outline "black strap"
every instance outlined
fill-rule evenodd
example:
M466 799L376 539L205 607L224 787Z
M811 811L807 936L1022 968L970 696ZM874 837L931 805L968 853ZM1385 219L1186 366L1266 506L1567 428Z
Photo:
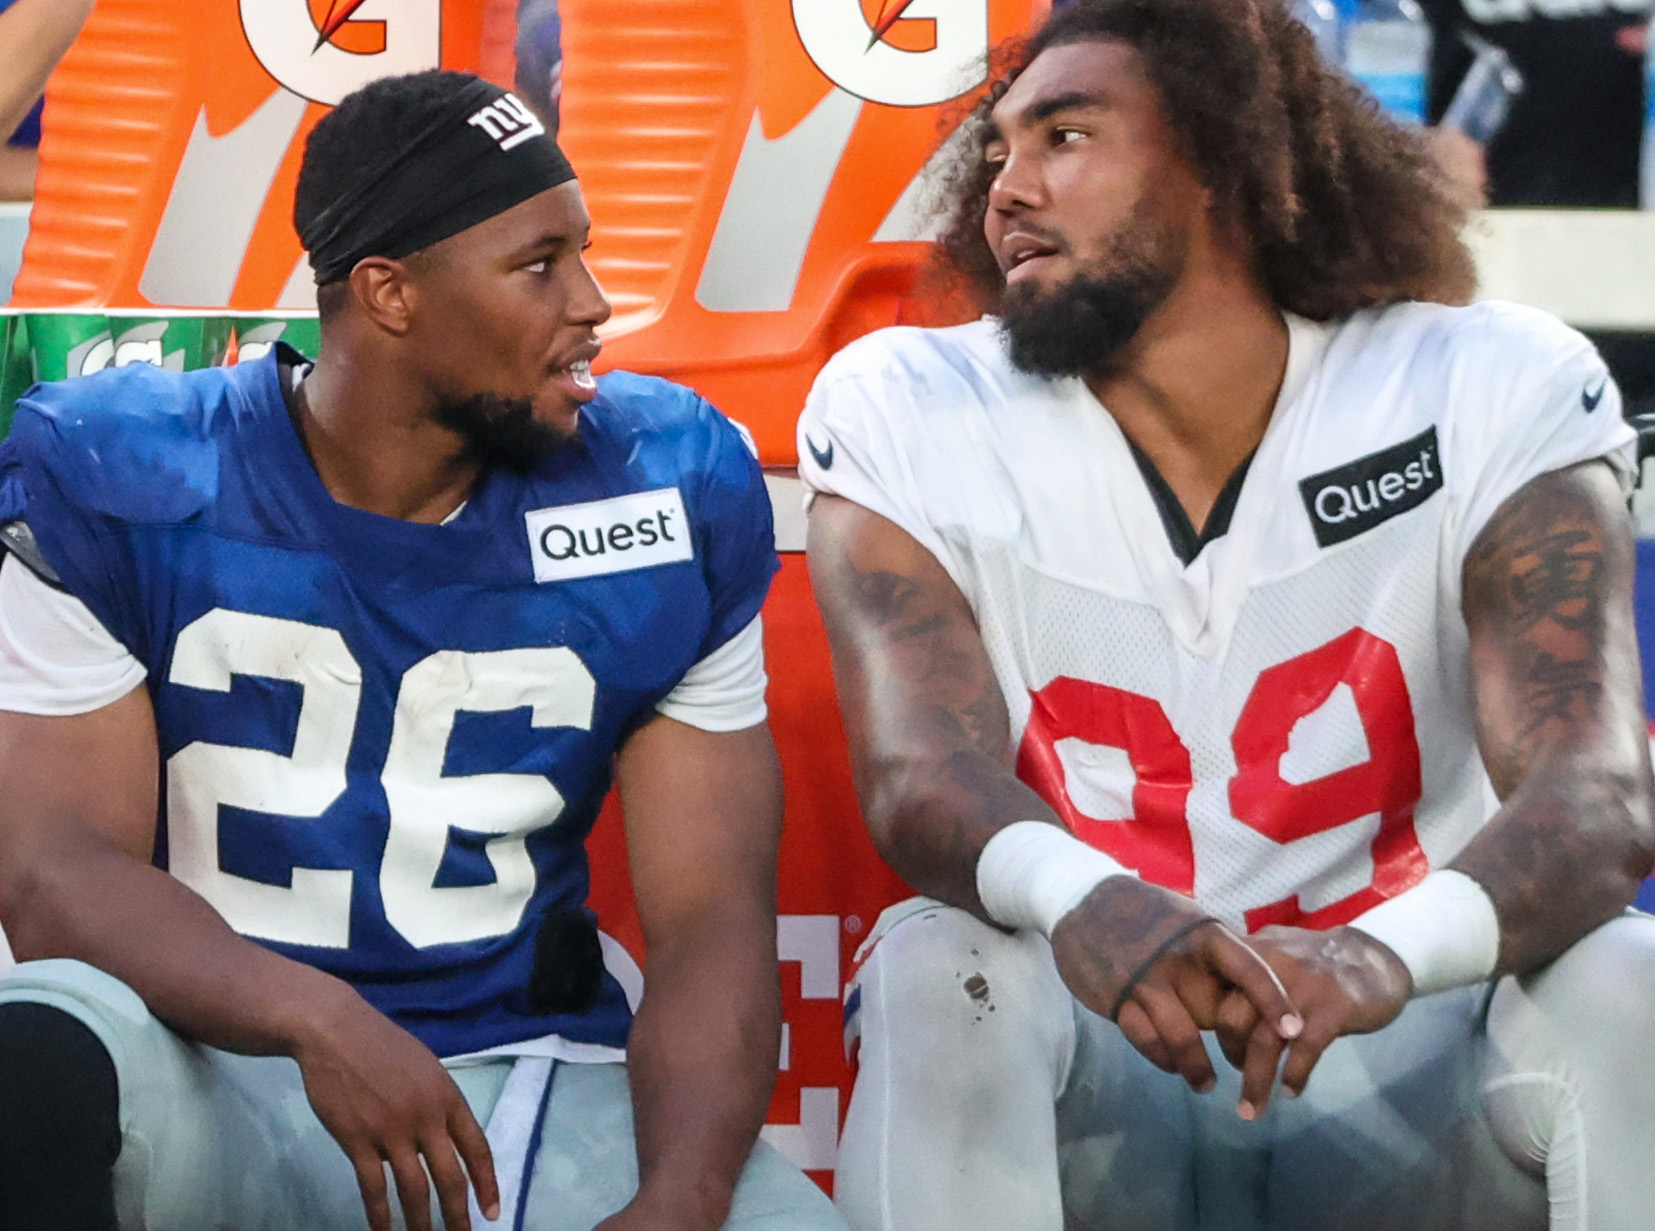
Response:
M59 575L45 557L32 530L25 521L20 519L0 524L0 553L10 553L33 572L40 580L60 591L65 589Z
M1220 922L1214 916L1202 916L1180 927L1159 944L1131 973L1118 995L1109 1015L1110 1021L1117 1021L1121 1011L1134 990L1164 953L1173 945L1195 930L1209 923Z

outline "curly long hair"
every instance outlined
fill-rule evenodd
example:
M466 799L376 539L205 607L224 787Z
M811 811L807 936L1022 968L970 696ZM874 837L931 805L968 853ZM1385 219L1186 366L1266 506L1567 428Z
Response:
M1220 221L1235 223L1252 244L1257 271L1277 307L1315 320L1333 319L1363 308L1410 299L1463 304L1476 288L1472 258L1459 236L1466 212L1449 197L1419 134L1388 118L1359 85L1323 61L1311 33L1292 17L1283 0L1072 0L1027 41L1001 51L999 79L964 121L959 159L938 187L944 218L940 252L981 306L992 307L1005 284L982 232L993 170L982 158L988 112L1024 68L1050 46L1100 39L1120 40L1136 48L1195 173L1212 193Z

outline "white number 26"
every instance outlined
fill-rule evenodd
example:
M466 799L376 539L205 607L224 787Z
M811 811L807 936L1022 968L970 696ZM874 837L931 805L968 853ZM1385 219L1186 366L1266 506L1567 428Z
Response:
M400 683L382 779L391 823L378 878L386 919L415 948L485 939L514 931L533 892L535 876L524 838L559 819L566 801L546 777L522 772L443 776L446 749L459 711L494 712L531 706L533 727L590 729L595 695L594 677L573 651L559 646L485 652L439 651L411 666ZM168 679L175 684L227 693L236 674L298 683L303 691L291 754L196 741L179 750L168 762L169 855L172 873L208 900L238 933L284 943L340 948L349 946L353 871L294 867L288 888L224 872L219 861L219 808L223 805L269 814L271 825L314 825L347 788L346 766L362 688L362 671L337 630L219 608L190 623L178 636ZM490 836L484 849L496 875L491 885L436 887L451 826Z

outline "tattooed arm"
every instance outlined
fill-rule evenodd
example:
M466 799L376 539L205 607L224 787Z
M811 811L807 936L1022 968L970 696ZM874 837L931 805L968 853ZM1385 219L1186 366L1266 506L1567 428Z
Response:
M892 867L921 891L987 918L977 891L976 866L985 845L1004 826L1030 819L1062 826L1055 814L1013 771L1009 716L968 602L932 554L897 525L845 499L822 496L811 507L808 554L815 593L825 619L859 800L875 844ZM1204 1091L1216 1081L1198 1032L1214 1025L1218 1004L1232 988L1269 1023L1293 1018L1293 1007L1265 963L1188 898L1130 877L1116 875L1103 881L1057 925L1051 937L1059 972L1078 999L1106 1017L1126 993L1116 1020L1132 1043L1152 1061ZM1244 1101L1261 1108L1268 1096L1279 1040L1262 1039L1257 1047L1236 1056L1244 1072Z
M1469 632L1479 742L1486 766L1504 806L1450 866L1479 883L1493 901L1501 932L1500 973L1524 973L1550 960L1631 901L1655 851L1650 770L1631 604L1633 556L1630 524L1614 478L1603 463L1594 462L1537 477L1505 502L1478 536L1463 566L1463 609ZM1305 1017L1304 1030L1289 1050L1280 1078L1289 1091L1301 1091L1325 1048L1340 1035L1378 1029L1394 1018L1414 990L1410 974L1396 955L1356 924L1319 932L1266 927L1250 941L1269 960ZM1218 1012L1227 1053L1257 1025L1253 1007L1232 995Z
M1537 477L1504 503L1481 532L1465 560L1463 608L1470 635L1479 747L1503 808L1451 865L1480 883L1492 898L1501 926L1500 971L1522 973L1550 960L1630 903L1655 857L1654 795L1632 610L1633 534L1623 501L1607 465L1595 462Z

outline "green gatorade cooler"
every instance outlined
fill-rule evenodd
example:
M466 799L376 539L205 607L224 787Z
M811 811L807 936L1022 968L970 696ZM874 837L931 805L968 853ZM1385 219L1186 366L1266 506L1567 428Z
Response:
M16 315L0 315L0 438L9 432L15 402L33 382L33 366L29 351L27 329L23 317Z
M301 316L281 316L240 317L234 320L239 364L262 359L278 341L284 342L308 358L314 359L320 350L320 324L314 313Z
M113 347L110 363L114 367L142 361L176 373L221 364L227 351L231 322L225 317L188 314L157 315L152 311L146 312L112 311L108 313Z
M114 346L107 317L101 312L78 312L27 313L23 316L32 363L32 377L38 381L58 381L74 376L89 375L110 365L114 355Z

